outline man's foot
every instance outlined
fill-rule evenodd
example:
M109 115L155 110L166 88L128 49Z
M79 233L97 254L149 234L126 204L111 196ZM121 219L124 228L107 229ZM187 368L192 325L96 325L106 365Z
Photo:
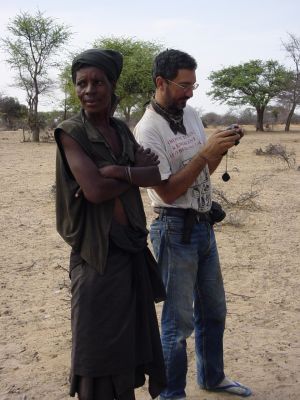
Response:
M223 392L244 397L250 396L252 393L251 389L247 387L236 381L233 381L226 377L225 377L221 383L217 386L214 388L208 390L219 392Z

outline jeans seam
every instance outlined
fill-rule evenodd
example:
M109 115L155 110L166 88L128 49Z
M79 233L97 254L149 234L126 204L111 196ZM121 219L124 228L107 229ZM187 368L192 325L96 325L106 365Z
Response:
M172 291L171 296L171 300L170 304L173 304L172 309L173 332L172 339L172 347L168 355L168 359L166 364L169 365L169 363L174 347L176 344L176 335L178 323L176 316L174 304L174 295ZM166 248L170 250L170 242L169 237L170 233L168 221L167 217L165 217L165 241L167 245ZM172 279L172 284L174 278L172 273L170 273L170 270L172 263L173 265L173 261L171 257L171 251L169 255L168 253L168 275L169 279Z
M164 217L164 240L165 248L167 251L167 272L168 280L167 285L171 287L173 290L167 291L167 295L170 300L168 306L168 311L169 317L171 314L171 320L169 326L169 328L171 324L171 336L169 342L171 342L171 346L167 348L167 358L165 358L165 363L167 372L167 376L169 375L168 370L172 371L172 366L171 360L174 354L174 349L176 349L177 343L177 338L179 326L178 323L178 316L177 316L175 299L176 299L175 293L175 289L174 285L176 282L176 278L177 274L172 271L172 266L174 266L173 252L171 251L172 245L171 247L172 242L171 237L177 234L171 231L170 226L170 222L168 217ZM179 396L165 397L162 393L161 397L167 400L185 397L185 395Z
M205 225L207 230L208 244L207 249L204 253L203 255L206 257L210 253L212 244L211 239L211 229L212 229L210 224L206 222L205 221Z
M204 387L207 388L207 377L206 356L205 335L202 335L202 339L201 337L202 343L202 348L200 354L201 352L203 362L204 378ZM198 281L198 277L197 275L196 286L196 292L199 299L199 303L201 311L202 321L204 318L204 312L203 305L203 301L201 301L201 292L199 288Z

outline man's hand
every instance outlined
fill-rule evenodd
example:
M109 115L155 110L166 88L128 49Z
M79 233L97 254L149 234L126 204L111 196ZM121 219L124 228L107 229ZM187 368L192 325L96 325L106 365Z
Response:
M242 128L237 124L233 124L222 130L217 131L216 133L221 132L231 132L231 135L235 134L239 134L240 135L240 139L244 136L244 132L243 128ZM239 144L239 140L235 142L235 145Z
M139 146L136 151L135 156L135 162L134 166L137 167L157 166L160 162L157 155L153 152L149 148L145 149L141 146Z
M207 159L212 161L221 158L227 151L229 149L235 145L237 141L239 141L243 135L243 130L236 125L237 128L226 130L218 131L212 134L208 139L206 143L202 148L199 154L201 154Z
M225 131L232 130L235 132L233 133L238 133L240 136L241 139L244 135L244 131L243 128L242 128L237 124L233 124L231 125L227 128L226 127Z

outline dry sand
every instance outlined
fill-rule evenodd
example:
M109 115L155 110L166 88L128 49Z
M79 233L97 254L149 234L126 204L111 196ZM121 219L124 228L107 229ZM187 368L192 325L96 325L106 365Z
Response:
M222 265L228 304L227 328L224 342L226 374L249 385L253 390L253 400L300 400L300 345L299 258L300 172L297 167L300 161L300 132L253 133L249 131L240 145L231 152L228 162L232 179L227 183L222 182L223 162L213 177L214 186L225 193L227 200L235 202L242 193L254 202L239 208L227 208L228 216L224 223L216 227L216 231ZM0 400L23 399L51 400L68 399L68 378L70 351L70 335L68 259L69 248L55 232L55 214L52 189L54 183L55 143L21 143L22 136L21 132L0 132L1 177L0 218L2 237L1 241L0 344ZM215 400L237 398L226 394L207 393L198 389L195 380L193 337L188 341L189 369L187 393L190 400ZM270 144L282 143L289 151L294 150L298 161L295 168L289 169L284 162L267 157L254 155L253 150ZM153 215L144 191L142 192L149 223ZM147 388L137 390L137 399L149 399Z

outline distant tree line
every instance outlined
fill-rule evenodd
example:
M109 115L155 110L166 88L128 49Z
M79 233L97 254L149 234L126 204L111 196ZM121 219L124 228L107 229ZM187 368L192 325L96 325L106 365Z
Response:
M256 126L257 120L257 116L253 108L246 108L238 112L234 109L223 114L219 114L214 112L210 112L202 114L201 118L205 126L228 126L234 123L237 123L243 125L252 125ZM268 106L265 113L264 118L264 129L271 129L274 125L279 124L285 124L289 113L289 111L287 108L280 106ZM294 113L290 123L296 124L300 124L300 114Z
M38 10L34 15L24 12L19 13L7 25L9 36L0 39L3 48L7 55L6 61L15 72L15 85L25 91L27 106L20 105L18 100L4 95L0 96L0 116L2 124L9 129L14 129L25 124L31 132L33 141L39 141L40 130L47 124L54 124L77 112L80 107L72 84L70 71L71 57L65 52L66 60L62 57L64 47L68 42L72 35L69 27L58 23L52 18L46 16ZM243 108L241 112L234 111L221 115L211 112L202 116L205 123L209 125L226 125L234 122L255 124L257 131L264 131L266 124L285 123L285 130L289 131L291 122L298 123L299 117L295 112L300 103L300 38L290 33L287 41L282 43L284 49L293 63L294 68L288 69L274 60L251 60L243 64L230 66L210 73L211 89L208 94L215 101L234 107ZM124 55L124 67L116 89L120 100L116 113L130 125L134 125L142 114L146 103L151 97L155 89L151 77L152 58L165 47L157 43L130 38L104 37L95 40L91 47L114 48ZM46 114L39 112L40 96L49 95L55 83L50 77L50 72L53 68L59 71L59 84L64 97L60 106L61 110Z

